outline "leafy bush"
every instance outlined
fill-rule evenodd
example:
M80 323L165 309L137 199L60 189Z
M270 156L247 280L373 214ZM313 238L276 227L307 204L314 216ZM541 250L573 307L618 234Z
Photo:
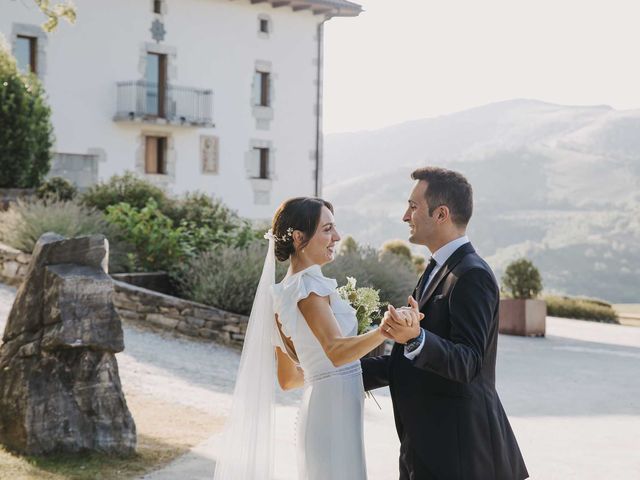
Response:
M339 286L347 283L347 276L356 278L359 286L373 288L380 291L380 298L383 303L390 303L396 306L407 305L407 298L412 292L417 281L417 276L412 263L405 258L395 255L380 255L373 247L358 247L356 252L338 254L333 262L324 266L323 271L326 276L337 280Z
M183 297L232 312L248 315L251 309L263 267L268 245L265 240L252 242L241 248L224 245L218 245L196 256L174 276ZM276 278L281 279L286 272L287 264L276 262Z
M8 210L0 213L0 241L27 253L31 253L37 241L41 235L47 232L54 232L69 238L77 236L95 234L104 234L110 242L109 268L111 272L123 271L127 246L122 242L120 232L106 221L101 212L84 207L73 201L45 201L41 200L27 201L18 200L16 203L12 203Z
M418 276L421 275L425 268L426 261L423 255L413 255L409 246L405 241L397 239L398 240L391 240L384 243L381 248L380 254L381 256L390 255L395 255L405 259L412 264L414 270Z
M513 262L508 265L502 278L503 290L510 296L517 299L529 299L536 298L542 290L542 283L540 273L530 260L523 258Z
M417 273L420 275L422 274L426 267L426 261L424 256L418 255L413 255L412 258L412 262Z
M52 177L52 178L45 180L37 190L36 193L37 197L41 199L51 199L61 201L66 201L73 200L77 193L77 188L68 180L62 177Z
M50 109L46 102L45 93L41 84L36 75L32 74L24 75L19 72L15 61L3 37L0 37L0 126L0 187L11 188L31 188L39 186L43 179L50 169L51 149L53 142L53 131L50 120Z
M412 253L410 248L405 241L401 240L391 240L384 243L381 248L381 253L389 253L403 257L410 261L412 260Z
M163 211L173 222L174 226L181 226L190 237L190 243L196 251L204 251L219 243L238 246L243 246L252 241L262 237L266 228L259 232L253 229L248 221L241 218L219 200L215 199L204 193L198 192L193 192L177 199L170 199L164 204Z
M163 209L168 201L168 198L162 189L143 179L138 177L132 172L125 172L122 176L114 175L108 181L97 184L91 187L81 196L80 200L83 205L97 209L106 212L109 206L114 206L121 203L127 203L133 208L142 209L146 206L149 199L153 199L158 206Z
M347 235L347 236L343 238L340 242L339 247L339 254L353 254L357 252L360 247L356 241L351 235Z
M599 300L561 296L546 296L545 300L547 304L547 313L551 316L578 319L607 323L619 323L616 313L611 304Z
M174 228L172 220L161 212L154 198L149 198L145 206L140 209L124 202L107 207L106 219L110 223L119 227L125 241L132 245L134 252L128 253L128 266L130 271L148 271L161 270L172 271L183 261L194 253L191 245L183 227Z

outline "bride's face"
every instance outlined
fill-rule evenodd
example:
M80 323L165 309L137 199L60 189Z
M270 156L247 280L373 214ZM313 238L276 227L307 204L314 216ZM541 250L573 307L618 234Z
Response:
M341 238L336 228L335 221L332 213L327 207L323 207L318 225L313 236L305 247L302 254L315 264L323 265L332 261L335 256L335 250L336 244Z

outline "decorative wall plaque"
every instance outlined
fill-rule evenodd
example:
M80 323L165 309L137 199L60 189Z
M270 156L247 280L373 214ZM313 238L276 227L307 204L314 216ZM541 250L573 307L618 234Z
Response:
M214 136L204 136L200 136L200 155L202 167L202 173L209 174L218 174L219 154L218 144L219 142L218 137Z

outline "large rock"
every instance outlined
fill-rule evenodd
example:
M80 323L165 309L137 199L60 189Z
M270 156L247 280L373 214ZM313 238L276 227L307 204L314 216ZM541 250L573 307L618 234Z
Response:
M68 239L48 232L39 239L23 283L18 292L7 322L0 351L0 441L10 449L26 454L37 455L59 452L97 451L118 454L133 453L136 443L136 428L122 391L115 354L124 349L122 326L113 303L113 284L106 272L108 261L108 242L104 236L98 235Z

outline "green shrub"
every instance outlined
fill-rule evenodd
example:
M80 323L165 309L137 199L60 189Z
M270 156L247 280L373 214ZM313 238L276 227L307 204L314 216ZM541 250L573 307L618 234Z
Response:
M170 199L164 204L163 211L173 222L174 226L181 226L189 237L189 242L195 250L199 252L207 250L216 244L222 244L238 246L243 246L254 239L261 238L266 230L254 231L248 221L241 218L219 200L215 199L204 193L193 192L177 199Z
M86 192L82 194L80 200L82 204L106 212L108 207L116 205L120 203L127 203L133 208L142 209L146 206L149 199L153 199L160 209L164 209L168 201L168 198L162 189L143 179L137 176L132 172L126 172L120 176L116 175L112 176L108 181L99 183L89 188Z
M412 258L412 262L418 275L421 275L424 270L425 270L426 266L426 261L424 256L420 255L413 255Z
M52 178L45 180L38 188L36 192L37 197L41 199L51 199L61 201L66 201L73 200L77 193L77 188L68 180L62 177L52 177Z
M389 253L403 257L410 261L412 260L412 253L410 248L405 241L397 239L399 240L391 240L384 243L381 248L381 253Z
M347 236L343 238L340 242L339 247L339 254L353 254L357 252L360 247L356 241L351 235L347 235Z
M193 249L183 227L174 227L172 220L161 212L157 203L153 198L149 198L145 206L140 209L132 206L125 202L107 207L106 219L109 223L118 227L122 233L123 239L133 247L134 251L128 254L128 266L130 271L154 271L159 270L172 271L194 253Z
M25 201L20 200L11 204L8 210L0 213L0 241L27 253L31 253L37 241L41 235L47 232L55 232L68 238L85 235L96 234L104 234L110 242L109 269L112 273L124 270L127 245L122 242L119 230L108 223L101 212L84 207L73 201L45 201L41 200Z
M547 305L547 313L551 316L587 320L606 323L619 323L616 313L611 304L599 300L561 296L546 296L544 299Z
M196 256L184 267L174 275L174 280L178 284L182 296L191 300L210 305L232 312L248 315L251 309L263 267L268 244L265 240L252 242L241 248L224 245L218 245ZM283 277L288 265L276 262L276 277L278 281Z
M326 276L337 280L338 285L345 285L347 276L356 278L358 286L365 287L371 287L380 291L380 298L383 303L390 303L396 306L402 306L407 304L407 298L412 292L417 281L417 276L413 265L406 258L395 255L380 255L373 247L358 247L356 251L337 255L334 261L324 266L323 271Z
M53 141L53 131L50 120L50 109L46 102L44 89L35 74L24 75L19 72L15 61L2 37L0 37L0 126L0 188L33 188L39 186L50 168L51 152Z
M193 257L188 263L173 274L173 278L183 297L229 311L249 315L262 270L268 244L262 239L258 241L252 241L242 248L226 245L218 245ZM380 291L380 298L383 303L389 302L397 306L406 305L408 296L412 291L417 280L412 264L405 259L392 255L380 257L375 249L368 247L358 247L356 251L338 255L335 260L321 268L327 277L336 279L339 285L345 285L347 275L356 278L359 287L371 287ZM289 264L277 262L276 267L276 281L282 281Z
M502 278L502 286L507 295L517 299L529 299L536 298L542 290L542 280L539 272L532 262L524 258L512 262L508 265Z

